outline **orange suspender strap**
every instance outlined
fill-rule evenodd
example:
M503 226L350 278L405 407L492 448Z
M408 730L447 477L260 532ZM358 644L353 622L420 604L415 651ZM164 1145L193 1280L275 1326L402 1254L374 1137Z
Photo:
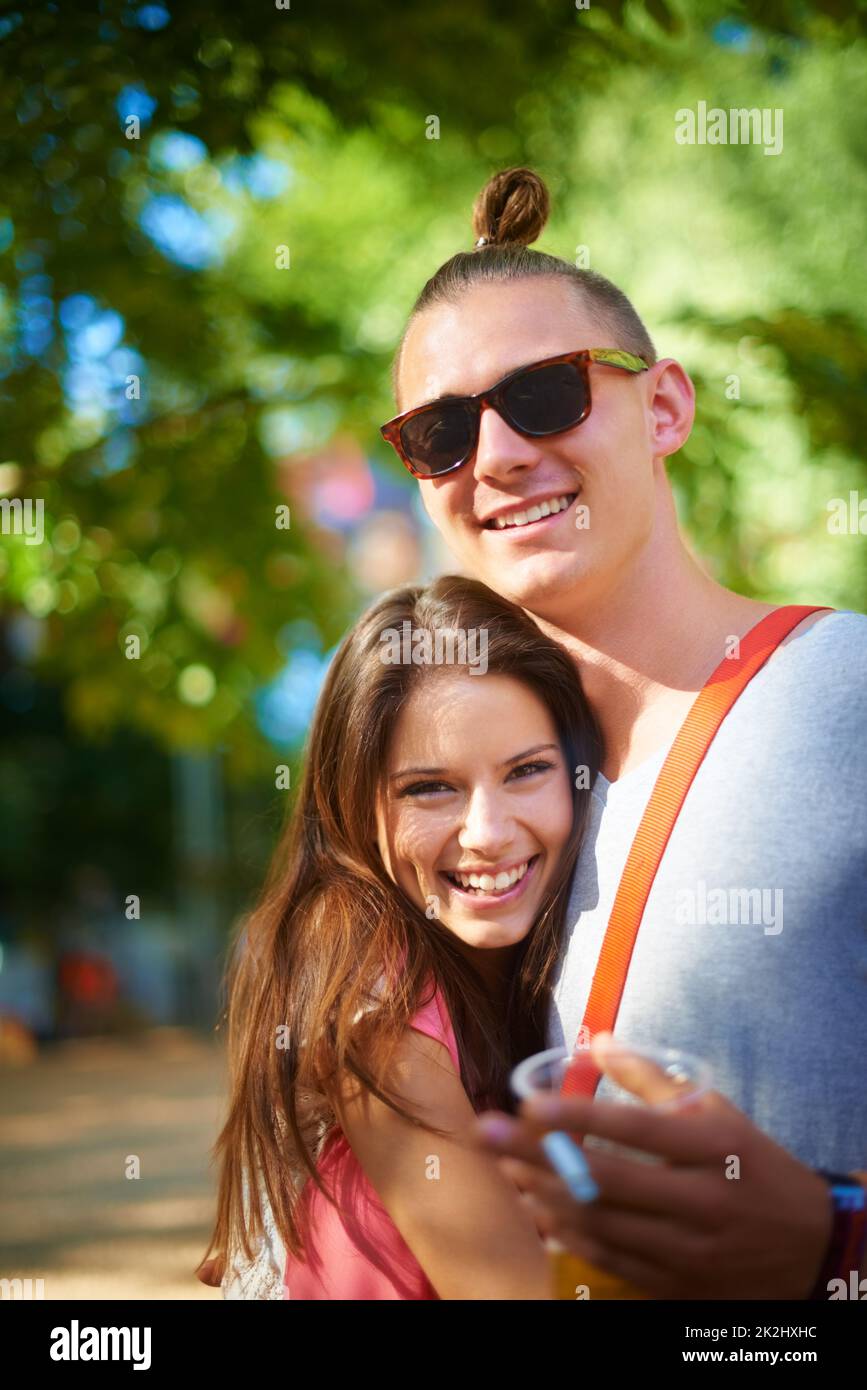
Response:
M633 841L617 892L592 983L579 1040L592 1038L597 1032L613 1030L643 912L669 837L696 773L722 721L748 682L764 665L780 642L811 613L831 610L823 606L781 606L761 620L739 641L739 655L723 659L705 684L686 717L663 764ZM602 1076L586 1066L567 1069L560 1091L565 1095L593 1095Z

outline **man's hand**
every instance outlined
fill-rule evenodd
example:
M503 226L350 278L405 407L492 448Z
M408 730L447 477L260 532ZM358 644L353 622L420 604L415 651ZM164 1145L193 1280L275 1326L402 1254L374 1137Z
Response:
M675 1086L652 1063L622 1060L602 1062L608 1075L649 1104L642 1106L549 1095L523 1101L519 1120L493 1111L478 1119L479 1142L499 1155L502 1169L523 1189L542 1233L555 1238L570 1251L642 1288L650 1297L670 1299L805 1299L817 1278L831 1232L832 1215L825 1181L763 1133L717 1092L707 1092L685 1109L657 1108L675 1095ZM542 1151L538 1138L550 1129L597 1136L659 1157L654 1164L589 1145L583 1150L601 1195L597 1201L582 1205L571 1196ZM604 1048L606 1037L600 1034L593 1042Z

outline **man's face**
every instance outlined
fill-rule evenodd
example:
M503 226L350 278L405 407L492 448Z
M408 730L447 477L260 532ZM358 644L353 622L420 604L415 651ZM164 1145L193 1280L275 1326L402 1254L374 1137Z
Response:
M562 622L570 604L590 602L610 592L645 546L653 528L656 500L648 380L655 372L633 375L608 366L590 365L592 411L584 423L557 435L533 439L518 434L492 409L483 409L477 451L461 468L439 479L419 481L424 505L454 555L469 574L541 618ZM403 348L399 383L401 412L446 393L477 394L520 366L581 348L619 347L563 280L543 278L473 286L454 304L439 304L423 312L411 325ZM569 506L526 525L499 527L493 518L514 515L535 504L566 498Z

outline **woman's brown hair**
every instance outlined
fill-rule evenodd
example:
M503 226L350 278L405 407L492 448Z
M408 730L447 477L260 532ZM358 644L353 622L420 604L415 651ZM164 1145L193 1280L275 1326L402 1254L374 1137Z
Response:
M463 1083L473 1102L510 1107L507 1075L517 1060L545 1047L545 1019L565 916L570 877L586 822L590 786L600 763L600 739L571 658L521 610L474 580L446 575L423 587L404 587L388 593L365 612L337 650L318 699L299 793L272 861L260 902L238 932L229 972L228 1036L231 1092L228 1117L214 1149L220 1160L217 1222L207 1253L253 1258L249 1239L263 1235L260 1182L286 1249L304 1258L298 1207L302 1182L308 1177L332 1200L315 1167L321 1143L334 1124L340 1076L348 1072L393 1109L420 1124L384 1087L389 1058L433 984L442 991L454 1025ZM495 1007L478 974L447 928L413 903L388 875L376 845L375 811L398 714L419 681L434 684L445 667L384 660L384 634L426 631L438 651L466 657L458 637L473 631L486 633L487 673L512 676L533 692L551 713L573 785L573 830L532 929L516 951L506 1010Z
M414 304L392 364L392 383L395 400L400 410L399 387L400 358L410 324L424 309L441 302L456 302L467 289L477 283L514 281L535 277L556 277L566 281L570 291L592 312L608 341L591 344L597 347L619 347L644 358L650 366L658 360L649 333L626 295L602 274L528 247L540 236L549 216L550 198L545 182L532 170L517 166L494 174L475 199L472 222L476 245L473 250L459 252L446 261L424 285Z

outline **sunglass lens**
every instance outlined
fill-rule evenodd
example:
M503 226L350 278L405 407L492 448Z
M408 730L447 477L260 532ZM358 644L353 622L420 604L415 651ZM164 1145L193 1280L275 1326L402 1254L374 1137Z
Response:
M474 424L472 411L463 403L440 403L412 417L401 429L401 442L406 453L419 473L431 477L448 470L466 457L472 448Z
M577 423L584 413L587 401L583 377L574 364L562 363L529 371L516 378L504 391L504 404L516 427L529 434L542 435L560 432Z

